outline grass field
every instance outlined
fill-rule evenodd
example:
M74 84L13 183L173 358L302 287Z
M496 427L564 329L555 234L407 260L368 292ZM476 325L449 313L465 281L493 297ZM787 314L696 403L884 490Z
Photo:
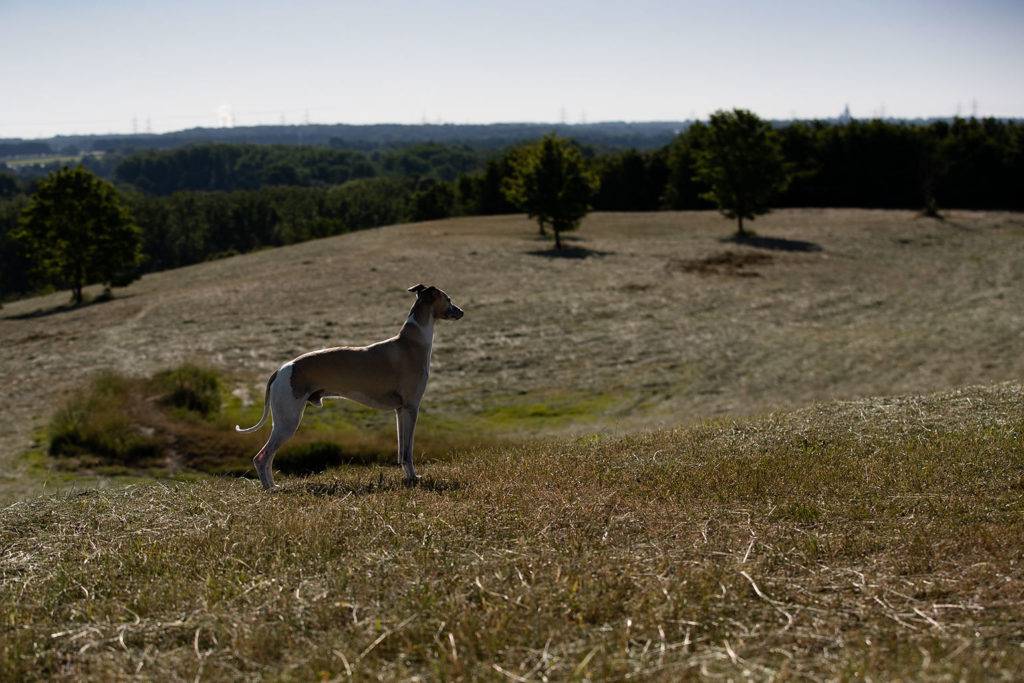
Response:
M734 678L1014 678L1024 667L1023 496L1024 488L1024 216L954 211L943 223L902 212L800 209L758 219L759 240L742 245L727 240L732 225L712 213L600 214L587 218L566 256L554 256L523 217L464 219L379 229L151 275L105 302L70 310L65 294L13 303L0 310L0 365L7 390L0 400L0 497L0 616L5 626L0 678L331 679L509 680ZM395 333L413 301L404 289L418 280L440 285L467 311L461 322L437 325L432 373L416 441L421 487L403 488L397 468L374 459L307 477L282 476L282 494L266 497L250 479L198 476L167 459L155 480L146 472L64 471L40 451L44 426L100 373L114 371L135 384L188 360L217 370L223 380L225 448L254 453L266 435L232 435L228 422L256 422L266 376L282 362L313 347L372 342ZM393 417L339 402L308 412L297 438L334 440L383 452L391 448Z
M942 223L905 212L846 210L777 211L755 222L768 249L725 242L734 226L714 213L592 214L571 243L578 258L553 258L529 221L516 216L443 221L371 230L147 276L107 302L69 311L67 293L9 304L0 310L0 366L7 391L0 394L0 498L38 491L19 458L63 401L103 370L144 378L188 360L214 367L226 377L247 418L258 416L265 377L297 353L326 346L370 343L396 333L413 301L405 289L419 280L440 285L468 312L462 321L437 326L431 382L421 409L420 458L436 455L427 447L437 435L559 436L690 424L707 418L749 416L836 399L925 392L1024 378L1024 217L1018 214L954 212ZM305 423L358 423L361 428L390 431L393 418L334 401L327 409L308 411ZM261 436L252 434L246 448L258 450Z
M792 413L621 437L588 437L510 448L471 450L455 461L429 465L420 487L409 490L381 468L349 468L301 479L286 479L282 493L267 497L252 480L220 479L69 493L17 504L0 511L3 640L0 647L1 679L357 680L675 680L702 677L773 679L1016 679L1024 665L1024 390L1019 383L933 395L834 403Z

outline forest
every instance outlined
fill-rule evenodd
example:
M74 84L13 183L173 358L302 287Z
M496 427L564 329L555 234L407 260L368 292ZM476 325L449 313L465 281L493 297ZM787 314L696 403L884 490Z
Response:
M199 143L164 149L110 145L106 154L83 158L85 169L113 182L143 233L143 272L162 270L270 246L278 246L375 226L464 215L484 215L517 212L501 190L518 149L535 141L515 141L496 146L427 141L410 144L349 144L337 135L319 144ZM1012 120L958 119L920 124L875 120L840 123L798 121L774 127L791 181L772 205L779 207L850 207L924 209L1024 209L1024 126ZM695 155L707 127L697 122L663 145L620 147L572 139L601 182L591 206L597 211L646 211L713 208L694 172ZM43 176L0 170L0 298L22 297L39 289L13 235L22 213Z
M689 123L680 121L658 122L530 123L456 124L435 123L411 124L333 124L269 125L197 128L160 134L138 133L118 136L66 135L37 141L0 140L0 157L60 150L110 151L156 149L165 150L190 145L219 143L272 145L276 144L330 146L339 149L370 151L384 147L402 147L428 142L435 142L447 145L465 144L486 149L497 149L529 139L537 139L553 130L561 137L575 139L582 143L607 147L651 149L668 144Z

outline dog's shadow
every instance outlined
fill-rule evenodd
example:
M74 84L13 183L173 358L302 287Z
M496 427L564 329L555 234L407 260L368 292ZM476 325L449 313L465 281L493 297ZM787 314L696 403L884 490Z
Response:
M382 472L376 479L358 481L344 480L337 480L330 482L301 482L296 486L290 486L282 487L281 493L287 493L291 492L327 498L340 497L351 495L369 495L406 489L418 489L438 493L460 490L463 484L455 480L439 479L432 477L422 477L415 483L410 484L403 479L397 479L393 477L384 477Z

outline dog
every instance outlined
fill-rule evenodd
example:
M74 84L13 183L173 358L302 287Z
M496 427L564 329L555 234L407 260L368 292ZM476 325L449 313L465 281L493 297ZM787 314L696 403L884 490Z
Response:
M238 432L249 433L260 428L272 412L272 434L253 460L261 483L266 490L274 489L272 466L275 453L297 431L307 402L320 407L324 398L342 397L379 410L395 410L397 419L398 461L404 470L406 480L411 483L417 481L413 461L413 441L419 406L428 381L434 320L460 320L465 312L453 304L449 295L435 287L418 284L408 289L418 297L398 335L366 347L334 347L306 353L285 364L271 375L266 385L263 414L258 423L250 428L235 427Z

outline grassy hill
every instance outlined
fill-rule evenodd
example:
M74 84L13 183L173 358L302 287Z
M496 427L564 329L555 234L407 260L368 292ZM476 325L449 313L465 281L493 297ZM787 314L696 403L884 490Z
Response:
M741 678L1012 679L1024 668L1024 388L1018 383L929 395L825 404L807 410L623 437L587 437L508 448L469 450L453 461L431 464L420 488L402 487L396 473L377 468L349 468L285 482L283 492L268 497L250 480L224 478L62 494L0 509L0 615L7 635L0 644L0 679L9 680L64 678L194 680L288 679L476 680Z
M567 255L555 256L522 216L453 220L373 230L147 276L109 301L68 310L66 293L10 304L0 311L0 359L6 391L0 398L0 496L13 503L0 510L0 616L9 634L0 645L0 678L318 678L539 679L822 676L884 678L1011 677L1024 666L1021 565L1024 474L1024 218L1017 214L955 212L942 222L886 211L784 210L758 220L759 239L742 245L727 240L732 225L712 213L600 214L588 217ZM259 416L265 379L279 364L312 347L369 343L395 333L413 302L405 287L420 281L441 285L467 313L463 321L437 325L433 369L417 435L418 488L404 488L393 465L346 466L308 477L282 476L283 493L267 497L250 479L200 477L194 482L61 471L41 450L45 424L96 377L112 371L138 384L187 360L216 370L223 381L223 435L209 457L255 452L266 435L235 436L228 425ZM327 439L379 449L393 460L393 417L338 402L308 411L297 439ZM162 474L189 474L169 455ZM158 399L143 392L133 399L141 407Z
M713 212L590 215L576 236L570 258L552 258L548 243L535 239L535 226L521 217L468 218L371 230L147 276L108 302L66 311L67 293L12 303L0 310L0 361L7 390L0 395L0 461L7 469L0 492L19 483L19 456L62 402L103 370L144 377L189 361L217 368L226 378L239 409L258 416L266 376L300 352L326 346L369 343L395 334L413 301L405 288L419 281L440 285L468 312L462 321L437 327L432 377L421 411L422 457L430 457L429 440L439 435L556 436L688 424L708 418L749 416L834 399L931 392L968 384L988 384L1024 377L1024 217L1010 213L953 213L942 223L905 212L849 210L802 210L774 212L753 224L763 237L751 246L725 242L733 226ZM390 415L351 415L352 404L336 402L307 414L306 423L357 422L361 428L392 430ZM261 435L252 435L246 448L258 449Z

